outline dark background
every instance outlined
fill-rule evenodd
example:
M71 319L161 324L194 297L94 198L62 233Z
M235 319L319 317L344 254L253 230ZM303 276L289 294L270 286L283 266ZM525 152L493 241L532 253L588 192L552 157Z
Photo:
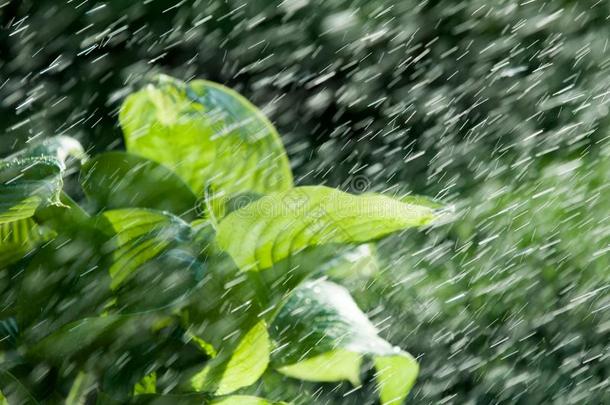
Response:
M69 133L94 150L121 147L116 117L117 107L131 85L151 71L162 71L184 79L200 76L232 86L265 110L283 134L298 175L336 182L366 166L375 183L385 183L389 176L406 180L419 191L427 191L446 176L455 176L454 192L468 185L476 168L471 161L474 153L486 153L485 159L503 163L543 151L545 158L581 153L605 135L608 123L606 103L590 100L606 90L608 24L605 4L577 1L529 2L523 7L512 1L378 1L187 1L36 1L5 1L0 11L2 22L0 49L2 152L6 153L25 139L57 133ZM382 161L386 169L381 174L369 166Z

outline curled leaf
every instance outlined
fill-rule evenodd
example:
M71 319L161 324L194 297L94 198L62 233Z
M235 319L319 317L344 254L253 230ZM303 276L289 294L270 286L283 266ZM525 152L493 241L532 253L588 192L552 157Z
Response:
M271 327L272 336L278 343L279 348L272 357L274 366L285 375L306 380L327 382L347 380L356 385L360 384L360 370L363 357L373 357L376 373L376 379L382 404L401 403L407 395L413 385L419 369L416 361L407 353L393 346L378 336L377 330L357 306L346 289L334 283L322 280L305 283L294 290L274 321Z

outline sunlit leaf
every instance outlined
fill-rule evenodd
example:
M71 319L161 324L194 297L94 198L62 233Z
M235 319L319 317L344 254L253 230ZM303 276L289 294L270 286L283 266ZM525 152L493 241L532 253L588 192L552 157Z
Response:
M152 394L156 393L157 376L156 371L152 373L145 376L135 385L134 390L134 395L148 394Z
M231 393L240 388L248 386L257 381L267 368L271 349L267 326L263 320L253 326L240 340L236 348L232 353L216 357L200 372L191 379L192 387L197 391L213 392L217 395L223 395Z
M404 203L418 205L434 209L439 209L444 208L444 205L439 202L424 196L416 195L407 195L398 199Z
M388 403L400 404L408 394L416 379L419 371L419 367L415 359L407 353L404 352L399 355L378 356L374 358L374 362L376 371L376 378L379 390L380 399L383 404L390 404Z
M320 186L296 187L286 192L270 194L228 215L219 225L217 239L219 246L231 255L239 267L245 270L258 270L268 268L308 247L332 243L347 244L357 244L377 239L397 231L426 224L434 219L434 211L430 207L404 203L390 197L378 194L353 195L331 188Z
M188 333L188 337L207 355L211 358L212 358L216 357L217 353L217 352L213 345L201 338L191 333Z
M218 84L201 80L186 83L161 75L156 82L129 96L125 101L120 112L120 122L124 133L127 150L164 164L176 172L192 189L198 196L202 195L205 187L210 184L227 195L244 191L267 192L285 190L292 186L292 176L286 155L276 130L262 113L236 92Z
M203 200L206 216L216 228L223 218L232 212L245 207L247 205L261 198L264 195L251 191L238 193L230 196L223 194L215 194L212 189L212 187L207 187Z
M40 243L51 239L56 233L44 226L40 226L31 218L23 218L14 221L0 224L0 268L5 266L22 258L28 254Z
M346 350L338 349L317 356L306 359L294 364L279 367L278 371L287 376L308 381L331 382L346 380L350 382L356 387L360 382L360 369L362 362L362 354Z
M164 210L180 215L194 216L194 211L197 199L191 190L178 176L165 166L140 156L123 152L108 152L96 156L87 162L83 167L81 174L81 181L84 190L89 198L93 202L95 210L137 207Z
M319 280L305 283L295 289L274 321L271 327L272 336L278 343L279 348L272 357L273 365L281 372L289 376L306 380L327 382L345 380L349 380L355 385L359 384L360 367L363 356L372 357L376 368L376 379L382 403L401 403L408 393L414 382L418 372L418 366L415 360L407 353L400 350L378 336L377 330L357 306L345 288L328 281Z
M270 401L263 398L245 395L232 395L211 400L211 405L278 405L287 404L284 402L280 402Z

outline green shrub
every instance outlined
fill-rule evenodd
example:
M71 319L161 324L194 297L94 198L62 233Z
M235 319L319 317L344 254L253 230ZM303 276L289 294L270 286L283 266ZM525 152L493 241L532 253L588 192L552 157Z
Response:
M241 404L270 402L254 397L257 382L263 375L267 382L281 375L306 381L329 382L348 381L359 387L363 376L372 376L382 404L403 401L417 377L418 365L413 357L384 340L344 288L328 279L327 273L339 279L349 274L354 252L362 256L362 245L404 229L426 225L437 217L436 205L421 198L397 198L374 193L355 195L322 186L294 186L287 155L275 130L265 116L236 92L211 82L196 80L186 83L164 76L126 98L119 116L127 151L105 153L89 158L75 139L60 135L32 145L0 162L0 290L0 389L11 403L67 401L72 404L97 398L98 403L124 402ZM79 165L84 200L81 207L64 191L64 180ZM367 247L365 256L374 261L374 251Z

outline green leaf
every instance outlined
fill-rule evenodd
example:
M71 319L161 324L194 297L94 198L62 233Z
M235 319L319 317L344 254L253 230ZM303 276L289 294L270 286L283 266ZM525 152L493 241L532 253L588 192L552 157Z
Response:
M31 217L39 205L59 204L60 193L63 185L62 176L66 168L66 159L70 156L74 156L84 159L84 153L81 146L76 140L63 136L51 138L20 151L0 161L0 224L20 219Z
M268 366L270 354L270 342L266 323L260 320L242 337L234 351L229 356L221 354L213 359L205 368L191 379L192 387L197 391L203 391L212 392L217 395L223 395L231 393L240 388L248 386L256 382L262 375Z
M216 357L217 353L213 345L210 343L193 334L192 332L188 332L187 334L188 338L194 342L198 348L211 358L212 358Z
M206 217L210 220L214 227L217 228L219 222L226 216L232 212L242 208L251 203L261 198L264 195L251 191L238 193L231 196L229 196L222 194L215 194L210 186L208 187L204 195L204 200Z
M136 271L146 264L163 254L171 250L177 242L189 241L192 230L189 224L170 214L158 211L142 209L122 209L118 210L107 211L103 215L113 227L115 234L113 241L115 246L113 250L114 262L109 271L112 278L111 288L115 289Z
M135 396L129 401L121 402L120 404L126 403L126 404L149 405L207 405L210 401L208 396L204 394L143 394ZM99 405L107 405L105 402Z
M305 283L295 289L273 322L270 330L279 347L274 353L272 360L275 367L281 372L289 376L314 381L332 381L349 380L355 385L359 384L360 367L363 356L373 358L376 370L376 379L382 403L401 403L408 393L414 382L418 372L418 366L415 360L407 353L396 348L378 336L377 330L357 306L346 289L334 283L322 280L318 280Z
M97 222L81 207L68 195L63 190L60 194L60 204L41 207L36 211L35 216L36 222L44 225L58 232L59 230L63 234L68 234L76 238L78 233L82 233L83 229L87 232L95 228L97 233L99 231Z
M273 193L229 214L220 223L217 230L217 241L220 247L229 253L240 268L244 270L259 270L268 268L308 247L334 243L343 244L357 244L377 239L397 231L427 224L434 219L434 210L426 206L404 203L390 197L378 194L353 195L331 188L320 186L296 187L286 192Z
M160 405L248 405L285 405L287 403L271 401L258 397L246 395L233 395L210 399L206 394L168 394L164 395L150 394L140 395L128 403L133 404Z
M18 337L20 332L19 327L15 319L11 317L12 318L8 318L0 320L0 353L5 345L9 344L14 347L16 345ZM2 360L0 356L0 362Z
M287 376L307 381L334 382L344 380L350 381L355 386L360 385L360 369L362 362L362 358L361 354L346 350L337 349L299 362L291 365L279 367L278 371Z
M320 267L321 273L327 275L332 279L361 281L370 277L379 271L379 265L375 244L363 244L357 246L342 253L329 260Z
M0 365L0 405L2 402L2 397L6 403L13 404L19 404L35 405L39 404L36 400L24 385L10 372L3 369Z
M400 198L401 202L418 205L428 207L434 209L441 209L445 206L439 202L429 198L425 196L415 195L407 195Z
M211 401L211 405L278 405L287 404L284 402L272 402L263 398L245 395L234 395L215 399Z
M39 243L48 239L53 236L46 230L40 228L32 219L37 209L50 205L61 205L60 198L63 181L62 177L66 168L66 159L70 156L75 156L84 159L84 153L79 143L74 139L62 136L58 136L30 146L0 161L0 267L3 267L19 259L30 251Z
M93 376L83 372L79 372L75 378L65 402L64 405L85 405L88 393L95 381L94 380Z
M151 394L157 393L156 392L157 376L156 371L145 376L135 385L134 390L134 395Z
M40 359L58 366L78 367L83 371L101 377L97 379L102 391L109 394L120 403L127 403L126 399L133 395L134 387L143 377L160 368L175 374L178 370L193 368L203 363L207 357L197 348L184 340L183 330L177 317L164 315L157 310L145 313L126 315L110 315L83 319L66 325L37 343L26 347L28 359Z
M415 359L407 353L402 353L401 355L381 356L375 357L374 361L376 372L376 378L379 389L381 402L385 404L393 403L398 404L402 403L408 394L414 383L418 374L419 367Z
M59 169L45 159L36 158L14 163L8 163L0 162L0 175L17 172L25 176L18 179L11 174L9 179L0 184L0 225L18 220L32 217L37 208L43 204L57 204L62 183L59 177L60 173ZM39 170L46 172L39 179L37 175L32 175L30 171Z
M73 356L86 351L90 348L96 346L102 346L106 343L112 341L113 337L121 334L117 331L125 332L124 340L133 334L137 328L134 323L130 323L130 318L126 316L112 315L102 317L86 318L66 325L37 343L31 346L31 352L37 356L49 359L55 362L60 362Z
M200 197L206 186L211 185L228 196L238 192L249 191L264 193L289 189L292 185L292 176L286 154L278 134L267 118L255 107L236 92L221 85L203 80L197 80L187 83L162 75L156 82L129 96L122 105L119 117L124 134L127 150L163 164L175 171L192 189Z
M55 236L55 232L43 226L39 226L32 218L22 218L11 222L0 224L0 268L1 268L22 258L31 252L38 244L51 239Z
M136 155L124 152L108 152L96 156L83 165L81 173L81 182L85 192L94 205L95 211L133 207L148 208L168 211L178 215L193 217L197 199L191 190L176 174L166 167L158 163Z
M67 136L52 136L37 142L32 143L23 149L6 158L5 160L18 160L30 158L47 158L55 160L60 166L63 171L66 167L66 161L71 157L83 161L88 159L80 143L74 138Z
M208 243L201 229L195 229L179 218L168 213L145 209L122 209L104 212L103 216L111 225L115 233L110 243L113 260L109 273L112 279L111 287L117 294L117 306L123 311L136 311L162 307L183 300L202 282L206 269L205 263L200 259L207 248Z
M67 323L83 318L100 314L110 297L110 277L107 271L110 261L106 252L109 237L99 226L101 221L97 218L88 216L82 209L62 193L61 200L62 205L45 207L38 210L34 217L39 226L50 229L56 234L53 239L40 246L21 269L16 307L18 323L29 341L36 341Z

